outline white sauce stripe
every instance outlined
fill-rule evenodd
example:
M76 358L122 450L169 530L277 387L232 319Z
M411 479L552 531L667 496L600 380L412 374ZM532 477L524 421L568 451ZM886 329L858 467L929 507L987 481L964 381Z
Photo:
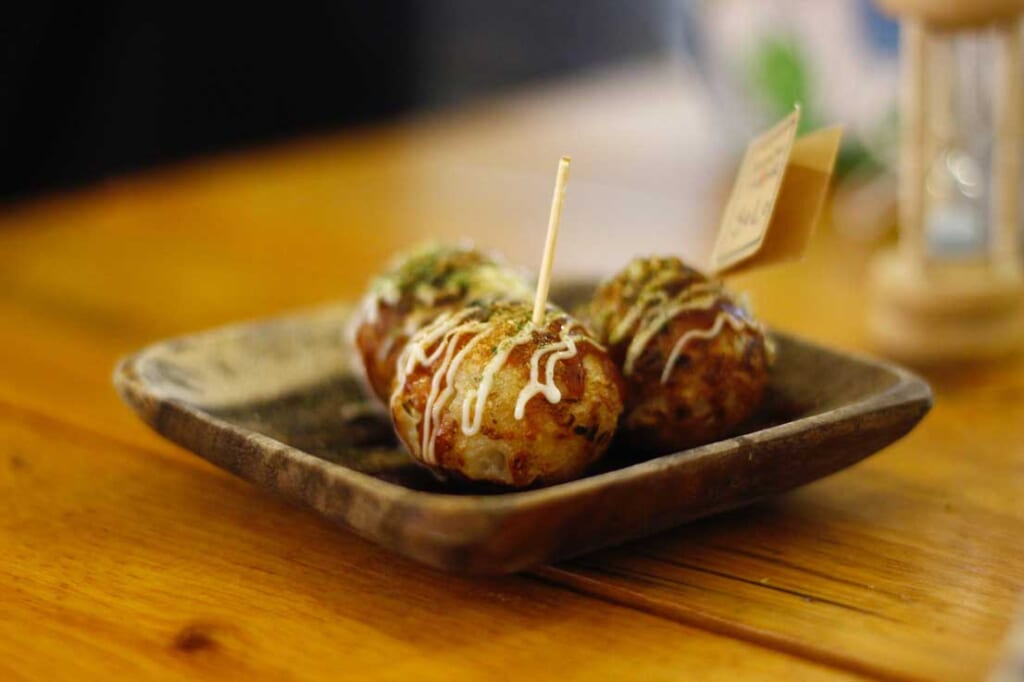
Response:
M407 344L399 359L397 369L397 375L399 389L403 386L406 378L417 366L431 366L445 350L444 344L440 344L430 356L426 354L429 347L458 327L459 323L476 311L472 308L466 308L456 313L445 311L419 332L414 340Z
M538 394L543 395L550 403L555 404L559 403L561 399L561 392L554 383L555 366L559 360L573 358L577 352L576 346L571 338L566 341L540 347L535 350L530 360L530 379L526 386L520 390L514 410L514 419L521 420L525 415L525 407L529 400ZM540 359L545 353L549 354L545 368L545 376L543 382L539 380L539 372Z
M461 427L464 434L472 435L478 432L481 426L486 403L498 371L504 365L514 349L532 340L532 328L520 332L509 341L504 341L496 353L484 368L479 385L466 396L464 400L462 414L463 418Z
M496 331L494 322L469 319L480 308L467 308L455 314L444 313L414 336L403 351L399 361L397 395L404 387L407 377L419 367L430 368L432 372L430 389L421 418L419 450L421 458L428 463L436 464L436 438L443 414L456 392L455 382L463 361L479 343ZM551 404L560 403L562 395L555 382L558 363L576 357L579 343L590 343L598 348L602 347L587 336L583 327L563 316L547 322L563 321L557 340L538 346L531 355L529 382L519 391L513 415L516 420L524 419L526 403L540 393ZM499 340L497 350L484 367L477 386L466 391L461 408L461 432L466 435L479 433L496 377L516 347L534 342L535 329L528 324L509 338ZM542 373L541 361L545 360Z
M427 419L423 427L422 452L425 460L430 463L436 463L435 450L437 431L440 424L442 413L454 393L454 378L464 358L483 337L486 325L480 324L471 328L458 330L444 340L449 349L446 353L445 360L435 372L430 393L424 413ZM467 334L473 334L469 341L452 358L451 351L458 346L460 340ZM438 389L443 382L443 389L438 393Z
M680 354L689 342L699 339L711 339L719 334L727 323L737 332L741 331L750 324L727 312L723 311L716 316L714 323L710 329L704 330L695 329L689 330L680 336L674 345L665 363L660 379L662 384L667 383Z
M687 312L712 310L721 303L745 309L741 303L737 303L719 283L712 281L693 281L692 276L669 268L652 274L649 280L643 283L635 301L609 333L609 341L614 345L632 333L623 365L623 373L628 376L634 372L635 365L656 335L669 323ZM675 343L661 374L661 382L666 383L681 353L691 341L701 338L712 338L720 333L727 323L738 331L745 327L761 329L757 322L743 320L723 310L716 317L712 327L706 330L691 330L684 333ZM645 270L638 264L628 272L632 279L643 279ZM671 297L664 294L667 286L684 284L678 293Z
M692 290L683 291L673 299L655 308L648 308L641 320L640 324L628 347L623 372L628 375L632 374L636 362L646 349L651 341L665 326L685 312L713 309L723 295L720 290L710 290L705 287L693 287Z

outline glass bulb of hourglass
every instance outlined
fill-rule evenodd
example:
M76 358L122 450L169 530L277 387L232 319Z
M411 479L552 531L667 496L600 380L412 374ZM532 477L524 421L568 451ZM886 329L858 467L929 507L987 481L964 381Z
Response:
M932 37L931 82L933 86L929 103L928 143L931 159L925 178L925 228L929 255L938 260L977 260L986 258L990 236L990 219L988 207L990 195L991 136L990 81L987 66L992 57L992 44L985 31L951 37Z
M929 250L932 255L945 258L971 257L984 252L987 246L986 214L983 201L985 195L984 176L980 164L961 149L949 148L940 153L929 170L926 186L929 197L929 208L926 219L926 228L929 239Z

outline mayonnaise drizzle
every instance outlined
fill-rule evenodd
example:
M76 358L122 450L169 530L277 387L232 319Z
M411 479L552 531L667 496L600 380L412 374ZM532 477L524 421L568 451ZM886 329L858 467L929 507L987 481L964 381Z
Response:
M681 335L674 345L667 359L661 375L661 383L667 383L680 353L691 340L713 338L719 334L727 322L736 332L741 331L746 327L754 324L741 319L725 311L721 311L716 316L713 326L706 330L692 329Z
M399 360L397 396L401 392L409 375L418 367L432 368L430 389L421 418L420 455L427 463L436 464L436 437L444 411L456 393L455 380L463 361L477 344L496 330L496 326L509 320L481 321L470 317L480 309L468 308L454 314L447 311L425 327L408 343ZM539 393L552 404L560 403L562 395L554 380L558 363L576 357L579 343L586 342L600 348L575 321L568 320L561 326L557 340L539 345L531 354L529 382L519 391L513 415L516 420L523 420L527 403ZM478 385L466 391L461 406L461 432L466 435L475 435L481 428L488 401L496 377L516 347L534 342L535 327L527 323L512 336L499 341L497 350L482 370ZM567 320L564 314L546 322L546 326L560 319ZM470 337L460 349L455 351L466 337ZM546 356L542 375L541 360Z
M373 283L371 290L364 298L362 306L362 316L369 324L376 324L379 319L381 302L391 305L397 304L401 296L401 292L393 280L389 278L380 278Z
M671 321L686 312L697 310L708 310L714 307L722 294L720 287L711 283L701 283L685 289L669 299L661 292L648 297L641 297L629 312L639 308L640 312L634 314L634 319L639 319L639 324L628 346L623 370L626 375L632 374L636 361L643 353L656 334Z
M566 336L558 342L541 347L535 350L531 357L529 382L519 393L514 411L515 420L520 420L524 417L526 404L537 394L543 395L550 403L555 404L559 403L561 399L561 392L555 384L555 367L560 360L571 359L577 354L577 349L574 339L570 336ZM545 353L549 353L545 367L544 382L539 381L539 371L540 359Z
M399 274L382 275L373 281L370 292L363 299L362 316L367 322L375 323L379 320L381 304L396 305L406 296L410 297L413 307L429 310L446 300L459 300L466 302L484 298L491 300L528 301L532 297L533 291L522 274L499 263L481 263L462 266L450 272L447 279L436 285L428 281L404 285L399 284ZM464 283L460 284L456 281L461 278ZM402 286L408 286L403 292Z
M473 435L480 430L487 401L498 371L504 365L514 349L530 341L532 337L532 327L528 326L524 330L519 332L512 338L499 346L498 350L485 367L481 375L481 380L476 388L468 390L462 405L462 417L461 430L466 435Z
M403 318L399 332L392 330L378 346L376 352L377 360L384 360L399 341L404 342L433 319L439 313L435 309L421 309L410 313Z
M455 391L454 384L455 375L464 358L483 337L482 332L487 325L479 324L464 330L457 330L450 336L446 336L444 343L447 347L443 361L432 377L431 389L424 411L425 420L422 429L421 452L428 463L436 463L435 450L437 430L440 424L442 413ZM453 357L452 353L465 334L474 334L461 350Z
M679 277L677 273L671 271L664 273L658 273L647 283L635 302L611 332L610 339L612 343L616 343L627 336L632 329L634 324L651 310L674 301L683 301L711 291L717 291L719 287L714 282L700 282L684 288L670 300L663 288Z
M399 359L397 369L397 377L399 389L404 386L407 376L419 366L431 366L446 350L444 343L439 344L432 354L428 356L427 351L431 345L452 333L464 319L476 312L475 308L465 308L459 311L444 311L432 322L423 328L416 337L407 344Z
M670 277L650 281L621 320L611 331L610 340L614 343L628 335L632 327L637 327L627 348L623 369L623 374L632 375L637 361L655 336L670 322L686 312L712 310L722 302L742 308L718 283L709 281L696 283L684 288L670 299L662 288L672 280L676 273L668 273ZM689 330L680 336L669 355L661 373L661 383L667 382L680 354L689 342L700 338L709 339L718 335L727 323L738 332L746 327L760 329L759 323L739 318L726 311L720 311L710 329L703 330Z
M356 330L361 323L375 324L379 321L382 305L397 306L406 294L410 296L413 303L409 312L404 315L399 329L392 330L376 348L377 359L384 360L397 343L402 343L438 315L439 305L447 301L464 303L484 299L491 301L528 301L532 296L532 291L521 274L498 263L482 263L464 266L461 271L466 283L464 292L451 278L439 285L424 282L416 284L404 295L394 274L381 276L374 280L370 292L363 298L360 315L356 317L350 335L354 337Z

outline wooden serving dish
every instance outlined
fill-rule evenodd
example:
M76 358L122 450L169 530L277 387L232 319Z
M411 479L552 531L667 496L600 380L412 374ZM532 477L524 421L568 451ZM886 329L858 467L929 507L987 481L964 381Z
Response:
M477 573L507 573L623 542L792 489L847 467L905 435L931 407L931 390L923 380L893 365L832 351L783 334L774 334L779 349L768 402L761 416L734 438L645 461L614 450L598 470L583 479L542 489L515 492L445 488L414 463L395 442L389 420L365 395L352 371L344 332L349 308L334 306L273 320L232 326L156 344L120 362L113 379L124 400L157 432L232 473L304 505L407 557L444 570Z

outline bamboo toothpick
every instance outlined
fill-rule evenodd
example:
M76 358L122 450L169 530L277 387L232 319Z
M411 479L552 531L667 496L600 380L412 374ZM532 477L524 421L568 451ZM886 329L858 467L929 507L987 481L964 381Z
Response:
M564 156L560 160L557 173L551 208L543 257L539 273L532 318L532 323L535 327L543 323L546 307L555 248L571 161L570 157Z

